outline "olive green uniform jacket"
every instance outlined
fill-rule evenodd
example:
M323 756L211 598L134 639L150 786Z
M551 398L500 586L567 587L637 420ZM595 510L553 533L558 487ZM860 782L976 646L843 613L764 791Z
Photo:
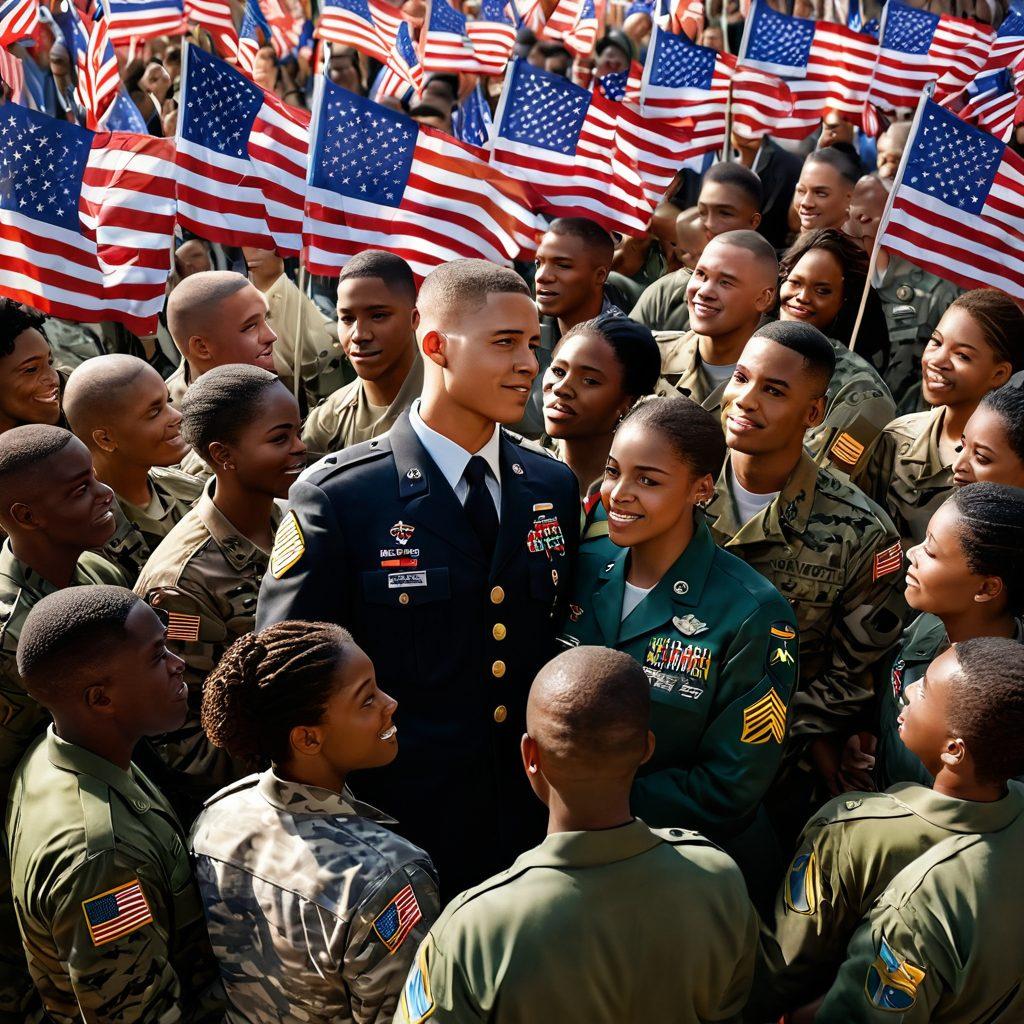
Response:
M633 812L657 826L697 828L719 841L737 834L750 824L778 767L787 726L787 713L797 676L797 640L793 610L762 576L716 546L700 513L692 541L674 565L624 621L620 621L629 553L607 540L587 544L581 551L573 600L559 640L564 646L597 645L627 652L644 668L651 685L651 727L657 739L655 752L634 783L631 801Z
M1014 786L1005 798L992 804L957 800L916 784L901 784L884 793L848 793L830 801L807 823L786 878L778 894L773 914L762 929L762 954L746 1019L755 1022L778 1019L780 1013L811 1002L824 991L843 959L848 942L871 906L903 868L948 837L998 832L1016 822L1024 824L1024 789ZM1014 896L1020 891L1019 882L1011 889Z
M555 833L517 859L511 868L454 899L428 934L406 983L395 1019L396 1024L493 1022L497 1024L536 1024L540 1021L578 1024L695 1024L734 1020L747 995L756 944L755 916L738 870L727 856L698 834L677 829L651 830L640 820L602 831Z
M629 314L630 318L649 327L653 331L689 331L689 311L686 299L686 289L693 271L684 267L663 276L647 286Z
M165 1023L219 1020L223 1011L217 973L205 931L200 900L178 821L159 791L133 764L127 772L96 754L58 738L52 727L28 752L14 777L7 818L15 908L32 976L49 1016L59 1024L140 1021Z
M1024 1020L1024 899L1020 883L1021 862L1024 857L1024 827L1020 819L1000 831L952 836L924 853L893 879L853 938L844 964L815 1019L820 1024L975 1024L979 1022L1012 1022Z

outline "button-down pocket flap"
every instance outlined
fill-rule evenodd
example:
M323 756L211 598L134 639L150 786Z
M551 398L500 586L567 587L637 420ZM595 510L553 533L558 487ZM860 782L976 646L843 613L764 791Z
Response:
M362 572L362 587L363 597L368 603L396 607L421 605L450 599L449 569L444 567L430 569L387 572Z

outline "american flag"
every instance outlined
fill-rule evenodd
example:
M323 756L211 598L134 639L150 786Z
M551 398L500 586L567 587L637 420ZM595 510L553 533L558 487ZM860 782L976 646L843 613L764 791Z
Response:
M598 22L595 9L594 0L560 0L549 17L541 33L542 38L561 42L574 56L587 56L594 50L598 32Z
M51 314L81 322L117 321L139 335L153 334L164 299L175 218L173 143L169 140L125 133L98 133L10 103L0 114L0 293Z
M941 78L938 96L959 92L980 70L991 48L994 34L990 27L944 14L940 15L908 6L898 0L888 0L883 11L879 52L869 99L883 109L916 107L924 86Z
M961 119L974 124L1005 142L1009 140L1012 129L1024 119L1024 69L1014 71L1007 66L996 71L984 73L971 83L962 95L966 102L956 113Z
M732 129L735 134L745 139L759 139L768 134L775 134L778 127L792 116L794 98L788 84L775 75L740 65L734 69L732 77Z
M1024 13L1012 11L1000 27L984 66L984 71L990 71L1009 66L1014 67L1024 62Z
M321 40L352 47L376 59L382 63L386 63L401 21L396 9L376 0L323 0L317 28L317 37Z
M392 96L401 99L412 89L418 95L422 89L423 77L423 69L419 61L408 24L403 21L400 26L392 49L377 88L377 97Z
M496 112L490 162L529 182L544 199L544 210L552 216L586 216L610 230L636 235L644 231L652 213L639 172L618 146L618 116L614 102L517 59L511 65Z
M532 211L535 200L530 189L487 165L485 153L337 86L321 76L316 81L306 210L303 227L304 261L311 273L333 275L355 254L369 248L390 251L405 259L419 278L448 260L476 257L507 265L535 245L540 222Z
M104 124L104 116L122 87L116 57L108 35L102 0L98 0L94 9L95 16L89 35L83 67L79 66L79 80L77 86L79 101L85 110L87 117L86 127L94 129Z
M132 38L143 40L162 35L180 35L186 32L187 27L182 0L108 0L109 8L108 32L111 43L116 46L129 43Z
M282 0L265 0L266 7L265 14L271 29L271 38L276 52L279 57L284 57L295 52L298 46L303 26L303 18L301 13L293 13Z
M151 910L137 878L132 882L82 902L90 935L95 947L104 945L153 921Z
M458 11L446 0L427 0L427 11L420 38L421 60L425 73L480 73L481 66L475 54L473 43L467 32L467 21L465 15Z
M40 0L0 0L0 47L5 47L33 36L39 25L38 13Z
M388 950L392 952L398 949L413 927L423 918L412 885L410 884L404 887L374 920L373 927Z
M665 28L674 33L684 35L696 42L705 26L705 12L703 0L664 0L664 6L667 7Z
M208 32L213 40L218 54L227 59L236 60L238 52L239 37L228 0L184 0L184 10L189 21L195 23Z
M460 141L482 148L489 145L492 122L490 110L483 92L482 86L478 84L469 94L459 107L455 124L455 134Z
M793 109L789 116L778 120L771 134L801 140L818 128L826 110L831 109L858 124L868 94L878 53L877 40L835 23L794 17L775 11L763 0L754 0L746 22L738 59L738 66L783 78L793 98Z
M969 289L988 286L999 287L1018 300L1024 300L1024 160L990 134L969 125L928 98L921 100L903 158L903 164L875 243L907 258L921 268Z
M511 56L516 40L516 30L512 20L507 13L508 0L482 0L477 19L467 23L466 30L472 42L476 57L483 74L498 75L503 73Z
M146 134L147 130L145 121L137 105L132 101L123 87L118 92L106 114L104 126L107 130L121 132L131 132L139 134Z
M274 249L283 255L296 255L301 247L301 228L308 146L308 116L258 87L223 61L187 43L184 54L176 145L178 216L181 225L212 242Z
M0 80L10 88L12 102L21 104L25 90L25 79L23 63L20 58L8 52L4 47L0 45Z
M259 0L246 0L238 34L237 61L240 68L251 78L254 74L256 56L260 48L271 43L271 28L261 7Z

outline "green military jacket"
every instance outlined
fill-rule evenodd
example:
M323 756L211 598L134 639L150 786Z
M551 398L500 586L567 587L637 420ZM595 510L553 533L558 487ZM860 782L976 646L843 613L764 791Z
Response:
M1015 823L1024 824L1024 790L1014 785L1005 798L992 804L957 800L916 784L901 784L884 793L849 793L829 801L807 824L772 912L762 928L762 945L754 988L745 1018L753 1023L777 1019L782 1013L811 1002L825 990L844 957L848 942L872 905L900 871L938 843L952 836L996 833ZM1019 889L1019 879L1012 889L1015 895Z
M15 774L7 814L13 896L29 967L49 1017L61 1024L136 1021L215 1021L222 1016L217 973L204 928L202 910L179 823L159 791L133 764L127 772L94 753L58 738L52 726L27 754Z
M662 374L655 393L671 396L678 393L691 398L705 407L720 407L726 381L716 385L704 366L699 347L701 336L689 328L685 332L671 331L655 331L655 338L659 346L662 362Z
M904 610L899 539L887 515L856 488L804 455L777 498L748 523L740 523L730 488L731 465L728 459L705 511L715 540L766 577L791 604L799 624L800 682L792 707L789 735L794 739L851 731L873 701L872 667L899 638Z
M889 364L884 373L885 380L902 413L917 411L920 400L921 357L928 340L942 315L961 292L957 286L917 267L895 254L890 254L889 263L874 291L882 302L889 331L891 351Z
M210 481L194 509L186 515L159 545L141 572L134 589L146 602L170 616L169 646L186 662L185 678L189 691L189 716L179 731L150 741L166 764L179 776L177 783L203 799L243 773L224 751L211 745L199 722L203 681L235 639L253 630L258 592L271 555L240 534L212 502L216 479ZM273 514L275 533L280 518L276 508ZM174 784L162 778L161 784L174 789Z
M634 783L631 801L634 812L657 825L697 828L720 840L740 832L751 820L777 770L786 733L787 711L797 676L797 640L793 610L759 574L717 546L699 513L694 537L678 560L624 621L620 621L629 553L608 541L588 543L581 551L573 600L559 640L564 646L595 645L623 650L638 661L650 679L652 703L651 726L657 740L655 752Z
M114 535L103 548L103 555L120 567L129 581L134 581L150 556L162 540L193 506L202 492L203 481L197 477L173 468L153 467L148 474L152 490L161 505L157 515L117 497L114 508L117 527Z
M814 1020L823 1024L972 1024L1024 1020L1024 898L1020 883L1020 868L1024 853L1024 830L1020 818L1001 831L950 836L909 864L889 885L854 936L845 961Z
M496 1024L536 1024L541 1020L570 1024L634 1024L660 1022L683 1024L733 1020L746 999L756 946L756 922L740 873L728 857L700 835L678 829L655 831L638 821L603 831L555 833L523 855L506 871L456 897L430 931L406 983L395 1019L396 1024L492 1022Z
M313 459L373 438L388 431L401 414L410 408L414 400L420 396L423 384L423 359L417 354L409 373L391 405L384 409L369 405L362 382L359 378L332 394L322 403L310 412L303 426L302 437Z
M937 407L931 410L899 417L890 423L879 437L870 455L853 481L889 513L906 548L923 542L931 516L953 491L953 466L944 463L939 450L945 408Z
M630 318L649 327L653 331L688 331L690 316L686 298L686 291L692 272L690 268L684 267L663 276L647 286L629 314Z

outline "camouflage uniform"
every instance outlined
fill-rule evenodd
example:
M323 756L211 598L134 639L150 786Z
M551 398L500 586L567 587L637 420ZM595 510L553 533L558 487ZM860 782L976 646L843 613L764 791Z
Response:
M164 539L144 567L134 589L147 603L172 617L169 646L186 662L185 678L189 689L189 717L179 730L151 741L164 763L172 769L172 777L158 779L163 789L174 794L175 801L195 812L200 801L241 774L241 769L226 753L210 744L199 722L203 683L231 643L254 628L258 591L271 555L240 534L212 502L215 483L212 479L192 511ZM276 508L273 514L275 532L280 518Z
M7 539L0 550L0 724L0 806L5 806L14 769L37 733L41 732L49 716L24 690L15 660L18 639L27 614L40 599L59 590L16 558ZM0 1021L25 1019L21 1009L33 996L16 927L10 892L10 873L4 844L0 843ZM80 558L69 585L110 584L124 586L126 582L120 571L95 553L86 552Z
M129 581L134 582L147 560L162 540L193 506L202 492L203 482L198 478L173 468L153 467L148 474L151 488L161 505L159 515L153 515L146 509L133 505L118 496L113 508L117 524L116 532L103 548L104 556L119 566Z
M420 394L423 384L423 359L417 354L398 394L386 409L369 405L361 379L357 379L328 397L321 405L311 411L303 426L302 438L313 458L335 452L385 433Z
M717 386L704 368L699 349L700 335L695 331L687 329L686 331L655 331L654 335L660 350L662 361L662 376L656 389L658 394L671 396L677 392L707 407L719 407L725 386L725 381Z
M1024 826L1024 790L1014 786L1004 799L994 802L965 801L946 796L918 784L901 784L884 793L850 793L829 801L807 824L786 879L777 896L774 912L762 929L761 955L747 1018L752 1021L776 1020L784 1012L813 1001L824 989L843 957L851 936L876 899L902 869L936 844L954 835L995 833L1018 821Z
M89 358L104 354L104 349L98 333L88 326L49 316L45 323L44 332L52 351L55 364L67 370L72 370Z
M509 869L462 894L450 903L422 946L404 989L395 1024L492 1022L496 1024L526 1024L546 1020L563 1024L694 1024L735 1019L748 993L756 947L756 916L735 863L701 834L677 828L652 830L636 819L615 829L554 833L518 858Z
M133 764L125 771L94 753L57 737L52 727L31 749L15 773L7 816L15 907L32 977L50 1017L59 1024L135 1021L216 1021L223 1013L215 967L203 925L202 910L179 823L159 791Z
M739 522L730 488L731 464L728 459L705 512L716 541L767 577L793 606L798 624L800 681L792 706L789 737L798 740L828 734L847 735L873 699L872 666L899 638L903 605L898 538L887 515L855 488L803 455L778 497L760 514L745 524Z
M181 400L191 380L191 372L187 360L182 358L174 372L167 378L165 382L168 389L170 404L180 408Z
M932 515L951 493L954 487L952 466L943 463L939 447L945 408L938 407L931 411L912 414L897 418L886 427L854 481L870 497L884 508L892 518L905 549L922 542Z
M1020 866L1024 851L1024 827L1020 818L999 832L953 835L924 853L895 876L853 938L846 960L814 1020L827 1024L879 1024L898 1020L904 1024L970 1024L1024 1020L1024 904L1020 884Z
M272 770L240 780L211 798L192 830L191 842L210 935L231 1008L228 1020L288 1024L338 1024L389 1021L417 947L439 912L436 876L428 854L383 826L395 822L352 796L284 780Z
M913 412L925 407L920 393L921 359L925 346L943 313L962 291L952 283L920 269L899 256L891 254L888 265L875 290L882 302L889 330L891 352L889 364L885 371L885 379L901 413Z
M688 331L690 315L686 299L686 291L692 272L689 268L683 267L660 278L646 288L629 315L631 319L646 325L653 331Z

